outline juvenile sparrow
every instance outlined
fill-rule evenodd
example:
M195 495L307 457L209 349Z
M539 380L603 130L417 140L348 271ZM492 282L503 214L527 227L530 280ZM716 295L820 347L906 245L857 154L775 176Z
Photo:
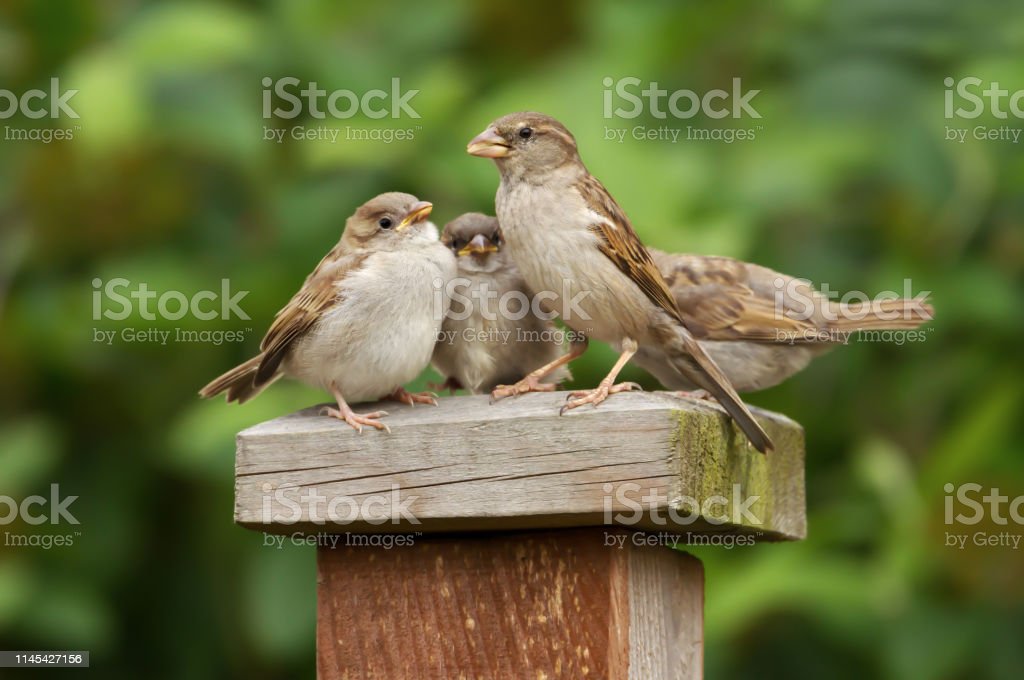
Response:
M433 206L405 193L384 193L363 204L348 220L339 243L322 259L300 289L277 315L260 346L260 354L212 381L199 392L206 399L227 390L227 400L244 403L284 374L332 393L338 407L325 409L327 414L342 420L361 433L363 425L390 430L380 419L386 411L357 414L347 404L387 397L405 403L437 403L430 393L410 394L402 387L428 365L447 306L447 297L436 295L437 286L455 275L454 255L439 242L437 228L427 219Z
M746 408L723 373L695 340L669 289L626 216L601 183L589 173L580 158L574 136L552 117L536 113L514 113L498 119L467 145L468 153L495 160L501 179L496 198L497 214L511 255L532 290L552 295L565 323L585 337L573 343L568 354L530 374L516 385L515 394L536 389L539 378L585 352L588 336L614 344L622 352L616 364L595 390L574 392L564 408L572 408L588 403L598 404L610 394L639 387L633 383L614 384L618 373L640 347L651 346L663 352L671 368L714 395L760 452L773 447L769 437Z
M859 331L914 329L933 318L933 308L922 299L884 299L867 304L839 303L818 292L807 282L758 265L723 257L665 253L654 249L648 250L666 281L689 329L739 392L751 392L774 386L806 367L813 358L848 340L851 335ZM697 385L672 369L658 347L640 347L634 360L668 388L678 390L695 390Z
M541 311L531 307L533 298L518 270L506 254L497 218L479 213L467 213L446 224L440 240L455 253L458 266L456 285L451 289L452 303L433 356L433 365L447 379L443 386L452 389L464 388L475 394L503 387L502 383L514 383L536 368L549 363L564 354L555 325L534 312ZM567 367L561 366L546 377L541 389L553 391L557 383L570 378Z

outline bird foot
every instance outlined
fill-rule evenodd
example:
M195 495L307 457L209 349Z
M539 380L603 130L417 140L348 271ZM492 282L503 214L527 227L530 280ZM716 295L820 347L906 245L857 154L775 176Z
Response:
M459 389L464 389L458 379L453 377L448 377L441 383L430 382L426 385L430 390L439 391L449 390L450 396L454 396Z
M597 388L590 390L584 390L571 392L567 398L567 402L560 410L560 416L566 411L589 403L594 405L595 407L606 399L611 394L626 391L630 391L635 390L642 391L642 387L638 384L634 382L625 382L612 385L602 382Z
M390 435L391 431L386 424L379 421L378 419L389 414L385 411L377 411L365 414L358 414L354 412L349 408L341 408L325 407L320 414L333 417L343 421L350 425L354 429L361 434L363 425L370 426L380 430L386 430Z
M541 382L541 378L536 377L531 374L512 385L498 385L491 393L491 403L495 402L510 396L516 396L531 392L554 392L558 387L554 384Z
M710 393L703 389L699 389L691 391L676 391L674 395L684 398L706 401L715 401L715 398Z
M410 393L400 386L388 398L392 400L412 406L417 403L428 404L438 406L437 400L438 395L433 392Z

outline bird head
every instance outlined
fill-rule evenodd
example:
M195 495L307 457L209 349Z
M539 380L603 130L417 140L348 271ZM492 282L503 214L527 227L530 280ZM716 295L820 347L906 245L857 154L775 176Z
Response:
M495 217L477 213L465 213L446 225L441 236L442 243L451 249L457 258L459 270L476 273L492 273L507 264L503 248L504 243L498 221Z
M574 137L565 126L550 116L533 112L520 112L506 115L493 121L486 129L468 143L467 152L472 155L494 160L503 176L516 176L544 174L579 160L577 145Z
M428 220L433 207L431 203L423 201L412 195L398 192L389 192L377 196L360 206L347 221L343 241L353 247L371 247L383 250L395 249L413 240L437 241L438 235L436 226Z

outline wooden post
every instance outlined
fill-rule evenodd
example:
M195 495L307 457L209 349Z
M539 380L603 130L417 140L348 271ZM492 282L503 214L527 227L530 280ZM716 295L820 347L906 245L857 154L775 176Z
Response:
M652 680L701 677L703 653L703 571L698 559L667 546L679 542L793 540L805 536L802 429L780 415L754 410L778 447L766 457L754 451L717 406L660 393L619 393L599 407L557 416L566 394L530 394L490 406L486 397L444 398L439 407L386 405L391 434L369 431L360 434L312 409L261 424L238 434L235 520L247 528L276 533L303 533L318 546L318 678L599 678Z

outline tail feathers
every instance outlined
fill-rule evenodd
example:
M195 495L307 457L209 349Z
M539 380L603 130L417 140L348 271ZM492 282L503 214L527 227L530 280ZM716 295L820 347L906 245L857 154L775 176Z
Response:
M744 404L726 376L712 359L685 328L679 327L676 334L676 342L669 344L667 355L672 366L687 379L709 392L723 407L734 420L755 448L763 454L774 448L772 441Z
M227 390L227 401L243 403L255 396L278 378L280 374L275 375L272 379L258 385L255 384L255 378L263 357L262 353L232 369L215 379L201 389L199 393L202 398L211 398Z
M895 299L877 300L870 303L838 303L832 308L837 319L829 324L832 328L843 331L872 330L909 330L914 329L934 318L934 309L925 299L914 298L910 299Z

